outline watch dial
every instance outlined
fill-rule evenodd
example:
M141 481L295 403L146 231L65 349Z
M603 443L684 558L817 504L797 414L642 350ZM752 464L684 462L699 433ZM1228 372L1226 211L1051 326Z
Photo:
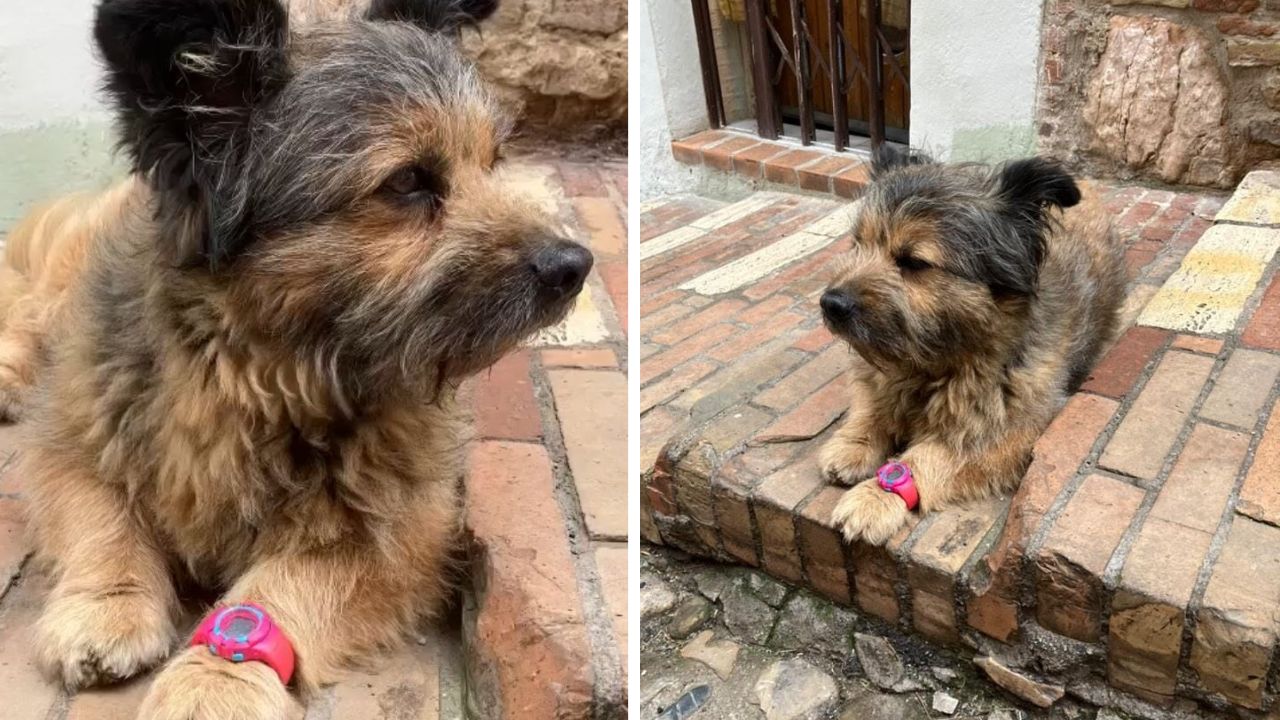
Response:
M244 616L236 616L224 628L225 635L241 640L245 639L253 630L257 624L253 618Z

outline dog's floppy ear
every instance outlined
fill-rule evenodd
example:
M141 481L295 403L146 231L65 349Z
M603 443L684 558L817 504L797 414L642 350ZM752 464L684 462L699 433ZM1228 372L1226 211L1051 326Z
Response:
M476 24L493 14L498 8L499 0L374 0L366 13L366 19L377 21L400 21L409 22L434 31L455 32L464 26Z
M914 165L922 165L931 164L935 162L931 157L922 151L915 149L900 150L887 143L882 143L873 154L871 172L872 177L881 175L898 168Z
M159 216L178 263L220 265L235 255L248 239L243 199L232 198L229 185L246 153L248 121L254 106L273 94L286 82L287 14L279 0L102 0L98 6L93 33L107 70L106 88L119 112L122 146L131 154L135 171L146 175L159 195Z
M1001 212L1013 232L1010 237L995 241L998 246L994 255L999 261L998 284L1005 290L1024 295L1034 292L1040 267L1047 251L1046 236L1049 231L1048 209L1053 206L1064 208L1076 205L1082 197L1074 180L1058 162L1043 158L1029 158L1006 163L1000 168L996 181L996 193L1001 202Z

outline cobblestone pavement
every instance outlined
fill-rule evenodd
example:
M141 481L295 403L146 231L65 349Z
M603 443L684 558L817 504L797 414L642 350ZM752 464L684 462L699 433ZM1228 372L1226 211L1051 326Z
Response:
M828 521L839 490L826 485L816 473L814 455L847 403L842 376L849 354L821 326L815 303L849 217L848 207L825 197L759 192L733 203L688 196L653 199L642 208L642 525L646 540L752 566L945 646L1011 664L1014 674L992 669L991 678L1006 683L1041 680L1095 704L1119 704L1152 717L1195 716L1205 707L1269 708L1274 696L1276 625L1280 612L1280 504L1273 475L1280 464L1280 422L1273 418L1280 364L1280 283L1275 277L1280 236L1280 181L1275 173L1252 173L1231 198L1094 183L1117 218L1132 280L1126 314L1132 324L1036 446L1035 459L1018 494L937 514L908 528L883 548L844 545ZM1075 663L1061 668L1036 646L1070 647Z
M376 666L326 690L309 709L305 720L401 718L450 720L463 717L468 703L472 717L624 717L627 582L625 497L626 487L626 232L626 167L624 158L512 157L507 170L515 190L528 194L562 220L573 237L590 245L597 262L577 307L568 320L466 387L475 408L478 440L473 446L468 495L466 543L472 563L460 609L437 625L422 628L418 641ZM46 581L28 565L29 550L23 538L23 478L10 471L14 429L0 425L0 699L0 720L131 720L149 681L147 677L120 687L68 695L40 676L33 665L28 632L42 604Z

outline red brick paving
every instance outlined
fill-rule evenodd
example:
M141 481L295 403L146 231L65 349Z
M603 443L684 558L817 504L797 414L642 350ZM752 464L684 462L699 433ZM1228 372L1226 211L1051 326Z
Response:
M886 548L828 545L825 512L840 493L819 478L813 457L846 407L842 379L819 369L837 348L817 317L815 298L839 249L833 246L801 258L746 287L708 298L664 322L646 320L642 337L651 360L680 347L669 327L723 328L678 356L683 364L642 362L642 389L665 387L641 415L646 458L654 458L663 438L680 438L657 469L645 460L645 537L703 555L752 564L942 643L972 644L979 635L1018 645L1031 627L1093 645L1093 670L1116 688L1160 705L1214 694L1239 707L1256 708L1274 701L1262 678L1274 676L1280 596L1280 497L1273 489L1280 464L1280 427L1273 412L1280 337L1280 279L1269 286L1240 335L1205 337L1146 327L1129 328L1041 438L1020 490L987 521L957 522L974 508L957 508L905 529ZM1135 296L1146 297L1170 276L1213 220L1225 197L1090 182L1118 219L1118 230L1129 251ZM642 303L679 295L666 306L696 297L667 278L688 256L717 257L722 264L751 251L711 237L649 260L641 282ZM781 236L763 223L748 232L767 237L736 241L754 250ZM705 489L708 477L720 477L716 506L725 510L721 527ZM697 367L697 391L691 401L677 376ZM760 381L761 372L772 372L761 389L745 392L734 383ZM710 309L716 320L705 324L697 317ZM690 412L690 407L711 407L710 416ZM1265 417L1261 441L1250 435ZM674 199L676 205L706 200Z

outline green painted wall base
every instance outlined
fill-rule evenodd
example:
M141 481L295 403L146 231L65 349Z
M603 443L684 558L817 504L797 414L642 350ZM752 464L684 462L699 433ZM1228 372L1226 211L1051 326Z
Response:
M109 123L69 123L0 132L0 239L34 205L72 191L105 187L128 174L125 158L113 151L114 132Z

